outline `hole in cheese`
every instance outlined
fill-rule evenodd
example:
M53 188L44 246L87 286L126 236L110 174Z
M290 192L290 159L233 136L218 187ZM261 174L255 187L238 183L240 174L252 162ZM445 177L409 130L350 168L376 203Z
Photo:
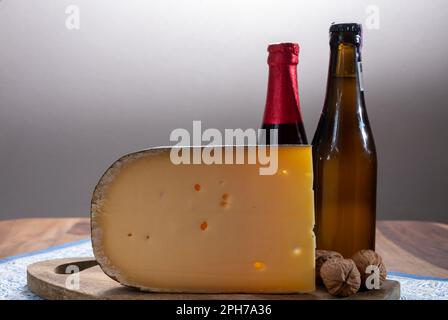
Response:
M205 231L208 227L208 223L205 221L201 223L200 227L202 231Z
M257 262L254 262L253 267L257 270L262 270L266 268L264 267L266 267L264 263L259 261L255 261Z
M128 233L127 235L128 237L132 237L132 233Z
M228 201L229 195L228 193L224 193L222 196L222 200L226 201L227 199Z
M195 191L199 192L201 189L201 188L200 184L195 184L194 187Z
M300 255L302 251L300 247L294 247L292 253L293 251L293 254L297 256L298 255Z
M221 201L220 203L220 207L225 208L228 206L228 202L224 201Z

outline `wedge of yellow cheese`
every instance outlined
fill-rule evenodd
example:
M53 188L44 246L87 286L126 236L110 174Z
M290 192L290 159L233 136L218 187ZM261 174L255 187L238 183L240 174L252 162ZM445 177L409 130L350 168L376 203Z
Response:
M105 273L122 284L150 291L173 292L291 293L313 291L315 287L314 260L315 246L311 146L279 146L278 151L278 168L274 175L260 175L261 163L249 164L173 164L170 157L171 148L155 148L127 155L115 162L101 178L94 192L91 209L92 240L95 257ZM248 154L252 151L245 147L234 147L235 154Z

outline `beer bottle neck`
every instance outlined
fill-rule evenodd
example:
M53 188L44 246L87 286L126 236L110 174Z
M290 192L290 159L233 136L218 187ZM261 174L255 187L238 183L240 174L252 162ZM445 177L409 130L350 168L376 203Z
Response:
M357 43L346 41L338 41L336 42L330 42L331 48L327 86L326 103L325 102L326 107L341 108L349 109L350 108L363 107L364 103L364 97L363 90L360 45ZM336 101L340 95L345 96L345 104L336 103ZM352 101L352 103L347 103L348 101Z
M263 120L263 129L278 129L278 144L308 144L305 130L303 125L300 108L297 79L297 64L269 64L269 70L268 87L265 110ZM266 144L272 144L268 136L266 136Z
M299 47L297 43L280 43L269 45L268 50L269 53L268 58L269 72L265 111L263 118L263 129L273 129L277 130L278 136L277 144L307 144L307 139L301 116L299 98L297 78L297 70ZM267 144L271 144L268 133L265 140Z
M351 43L347 43L341 42L336 45L331 47L329 78L360 78L361 69L360 71L361 64L361 57L360 50L359 46Z
M299 61L299 48L298 44L292 43L269 44L268 51L269 52L268 59L269 71L268 86L264 118L264 124L289 124L302 122L300 111L300 107L297 80L297 65Z
M264 124L280 124L301 122L297 80L297 75L296 64L274 64L269 66L269 71L268 86L264 119Z

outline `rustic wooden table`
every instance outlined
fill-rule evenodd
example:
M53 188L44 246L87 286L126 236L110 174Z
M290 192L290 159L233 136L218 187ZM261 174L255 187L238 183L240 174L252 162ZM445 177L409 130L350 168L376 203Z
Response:
M388 270L427 276L431 276L448 278L448 225L439 223L408 221L379 221L377 225L377 251L383 256ZM40 218L38 219L24 219L0 221L0 258L45 248L55 245L90 237L90 226L88 218Z

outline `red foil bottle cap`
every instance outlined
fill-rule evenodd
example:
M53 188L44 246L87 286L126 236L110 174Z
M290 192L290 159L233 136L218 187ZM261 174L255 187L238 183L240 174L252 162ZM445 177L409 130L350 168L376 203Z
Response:
M277 124L302 123L298 91L297 76L297 70L299 47L298 43L279 43L268 45L269 57L268 55L269 73L268 88L264 118L264 124Z
M296 43L278 43L274 44L269 44L267 51L269 52L268 61L268 65L285 64L298 64L299 45Z

